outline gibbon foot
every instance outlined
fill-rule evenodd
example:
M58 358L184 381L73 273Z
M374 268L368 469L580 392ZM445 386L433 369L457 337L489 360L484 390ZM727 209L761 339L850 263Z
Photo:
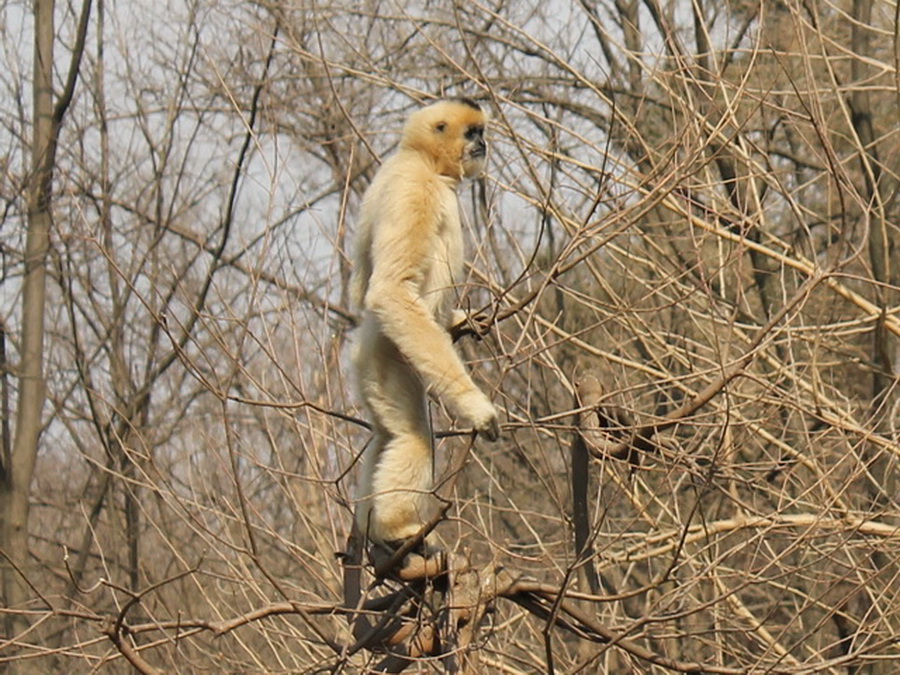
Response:
M446 554L442 549L420 542L412 551L407 553L401 560L391 564L393 557L408 539L373 545L370 549L369 554L377 576L391 575L405 581L432 579L441 575L446 571Z
M411 554L417 554L425 557L429 555L431 551L435 552L440 549L434 549L423 540L417 542L409 552ZM403 539L391 540L379 545L378 546L388 551L392 554L401 548L409 539L405 538Z

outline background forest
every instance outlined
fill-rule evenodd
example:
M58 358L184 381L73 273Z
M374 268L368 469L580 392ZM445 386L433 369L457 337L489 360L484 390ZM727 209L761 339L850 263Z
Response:
M492 111L488 173L462 192L469 256L460 305L490 318L490 334L458 342L477 377L503 412L503 438L495 445L474 441L435 404L439 473L464 463L445 485L454 504L438 531L446 546L477 572L485 613L466 648L403 662L407 672L562 673L895 673L900 667L900 278L897 249L900 241L900 7L896 0L624 0L445 2L313 2L10 0L0 5L0 438L1 667L15 673L361 673L384 657L358 648L339 608L357 459L368 438L347 373L346 349L356 317L347 302L348 258L360 197L411 110L439 95L473 97Z

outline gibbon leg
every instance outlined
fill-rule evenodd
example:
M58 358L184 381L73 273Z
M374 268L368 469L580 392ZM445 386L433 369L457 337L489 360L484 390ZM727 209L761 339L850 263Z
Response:
M434 501L431 496L433 465L430 439L422 436L401 434L393 437L385 443L373 473L372 486L374 519L376 526L374 539L390 544L414 536L423 524L429 520L434 512Z
M425 389L421 379L391 342L382 335L377 335L371 349L362 350L355 359L362 397L373 421L374 435L364 454L363 466L358 495L360 501L357 514L359 528L372 541L389 545L413 536L435 514L435 501L430 492L433 482L433 459L432 438Z

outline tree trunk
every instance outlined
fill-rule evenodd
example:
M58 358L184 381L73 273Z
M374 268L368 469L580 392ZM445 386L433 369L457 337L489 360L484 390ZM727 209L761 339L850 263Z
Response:
M7 607L21 608L30 596L27 585L29 492L34 470L42 421L42 412L45 398L43 368L44 322L46 283L46 262L51 222L50 203L54 149L54 116L52 90L52 76L54 21L54 0L34 0L35 33L34 46L32 168L27 193L27 229L22 309L22 337L18 371L19 383L14 441L9 466L5 467L3 484L0 492L3 520L1 545L6 557L3 568L3 587ZM28 624L23 615L12 614L10 629L16 634Z
M882 165L880 158L873 109L868 87L872 69L864 59L871 57L872 3L867 0L854 0L852 6L851 47L855 55L850 68L854 85L849 101L856 138L868 209L865 220L868 224L868 250L877 304L884 308L874 327L872 353L872 412L875 430L889 437L892 422L891 417L896 391L892 347L897 341L886 328L887 309L893 306L895 292L892 287L896 280L891 268L893 244L887 218ZM887 508L896 493L895 459L881 448L869 447L864 454L872 477L869 487L872 510ZM847 668L850 675L885 675L895 671L896 663L876 661L869 664ZM872 555L872 563L882 571L890 567L893 560L875 548ZM869 603L864 600L864 610L869 611ZM841 647L849 641L844 637Z
M869 225L869 256L878 305L890 309L893 300L891 286L896 282L895 273L892 269L892 254L894 247L887 221L885 188L871 101L867 87L872 68L863 59L871 56L870 38L872 7L868 0L853 0L852 48L856 56L851 64L854 87L850 97L852 120L858 141L861 170L864 181L869 211L867 218ZM883 328L883 317L874 330L873 361L876 367L873 371L873 400L876 410L881 406L890 410L890 403L885 400L890 394L894 373L892 349L889 348L890 334ZM881 415L886 421L887 415Z
M893 288L897 281L896 273L892 268L892 255L895 247L887 220L885 187L872 106L867 86L871 68L863 59L871 56L870 40L872 8L868 0L854 0L851 42L855 57L851 64L854 87L849 99L853 126L856 133L860 163L868 209L865 219L868 224L868 250L877 304L884 309L873 330L872 360L874 365L872 377L872 412L877 430L885 435L889 434L896 393L894 355L898 341L886 328L887 311L895 304L896 292ZM877 477L877 484L872 486L873 503L880 504L895 493L896 487L891 457L882 451L872 458L872 475Z

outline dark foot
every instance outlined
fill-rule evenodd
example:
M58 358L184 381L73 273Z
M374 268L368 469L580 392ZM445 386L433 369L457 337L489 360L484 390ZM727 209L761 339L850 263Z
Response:
M404 555L402 559L397 559L397 554L408 540L404 539L372 545L370 549L370 556L375 568L376 576L392 575L404 580L433 578L443 573L445 569L445 558L443 550L420 542Z

